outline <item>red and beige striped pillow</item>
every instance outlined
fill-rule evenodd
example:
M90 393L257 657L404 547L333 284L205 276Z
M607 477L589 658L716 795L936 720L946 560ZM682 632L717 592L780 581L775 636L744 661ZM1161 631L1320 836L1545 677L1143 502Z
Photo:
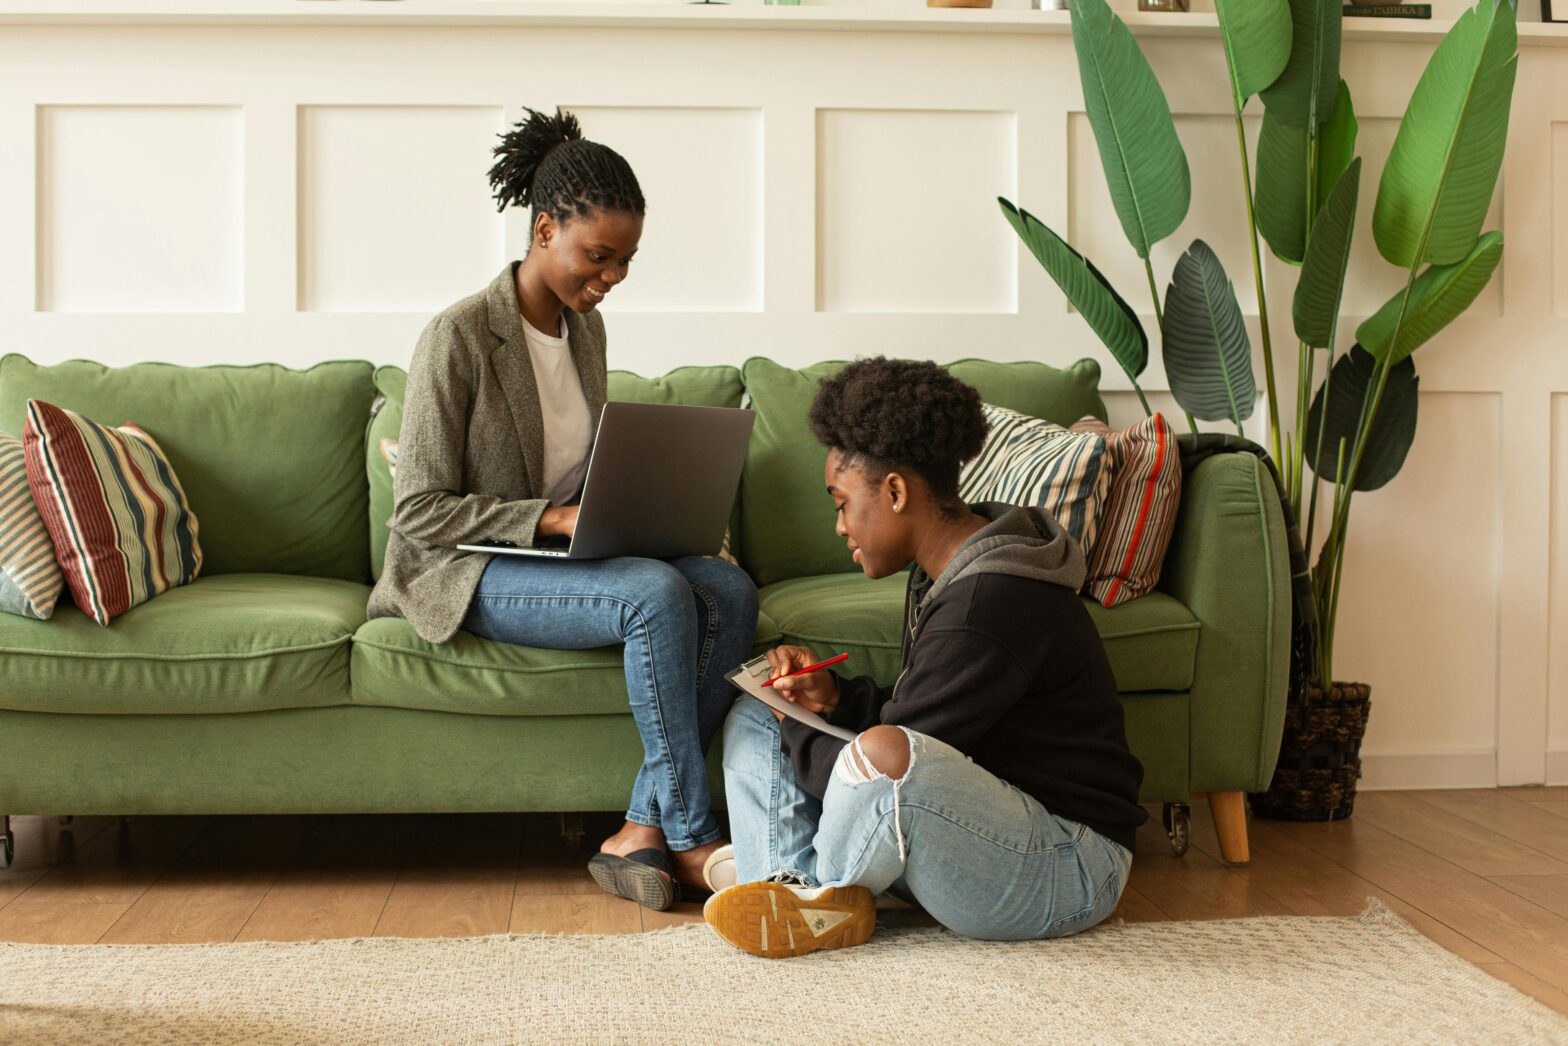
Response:
M166 455L149 434L131 422L113 429L46 402L29 399L23 439L29 485L55 549L55 555L77 606L100 625L165 591L196 579L202 564L197 522Z
M1172 535L1181 499L1181 466L1173 429L1162 415L1157 413L1118 433L1091 415L1072 425L1072 431L1091 432L1105 437L1112 466L1112 483L1100 515L1097 539L1088 555L1088 571L1085 591L1108 609L1154 590Z

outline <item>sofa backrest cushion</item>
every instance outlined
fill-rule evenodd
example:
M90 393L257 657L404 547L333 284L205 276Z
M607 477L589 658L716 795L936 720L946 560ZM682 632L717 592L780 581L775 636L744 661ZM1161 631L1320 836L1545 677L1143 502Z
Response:
M372 365L366 362L327 362L299 372L277 365L186 367L148 362L115 369L81 359L45 367L13 353L0 358L0 431L21 432L28 398L38 398L113 425L132 421L152 435L170 459L201 527L202 574L277 573L366 581L369 561L364 523L368 493L362 462L365 423L372 397Z
M742 368L743 381L757 415L741 485L739 559L760 586L793 578L856 571L843 540L835 534L834 510L822 484L827 452L811 434L806 415L821 381L839 372L845 361L826 362L794 370L762 358L752 358ZM1098 393L1100 366L1086 358L1062 369L1035 362L1003 363L966 359L948 365L951 373L976 388L986 402L1068 426L1086 414L1105 419L1105 407Z
M374 378L379 406L366 431L364 454L370 493L369 542L373 578L380 577L388 534L387 522L394 507L391 471L381 449L381 439L398 440L407 378L405 370L390 365L377 368ZM661 377L648 379L626 371L608 372L608 399L614 401L728 407L739 407L743 395L739 369L726 366L689 366L676 369Z

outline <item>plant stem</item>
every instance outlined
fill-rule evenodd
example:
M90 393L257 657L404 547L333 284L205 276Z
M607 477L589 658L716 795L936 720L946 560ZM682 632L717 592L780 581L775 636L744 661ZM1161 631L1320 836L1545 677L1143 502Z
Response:
M1331 611L1337 600L1335 589L1337 582L1336 564L1339 560L1338 549L1331 532L1319 557L1313 580L1318 609L1320 641L1317 651L1319 684L1327 686L1332 677L1333 638L1334 620ZM1341 436L1338 444L1334 486L1334 508L1337 513L1345 492L1344 477L1346 438Z
M1327 634L1326 647L1328 653L1324 661L1324 675L1321 682L1326 688L1332 680L1333 643L1337 630L1337 612L1342 586L1342 579L1345 550L1345 542L1337 544L1334 568L1334 574L1331 600L1328 611L1328 618L1331 623ZM1346 487L1344 494L1344 514L1347 521L1350 507L1354 491Z
M1322 464L1324 436L1331 403L1332 379L1336 330L1331 327L1329 341L1323 400L1319 421L1318 437L1310 464L1314 473L1306 531L1303 540L1306 551L1309 557L1311 553L1321 476L1318 471ZM1303 416L1309 418L1311 408L1307 408ZM1320 616L1320 638L1323 622ZM1296 513L1299 520L1299 506Z
M1414 282L1428 238L1424 234L1415 260L1411 267L1386 355L1377 362L1375 385L1364 401L1361 421L1358 427L1355 449L1346 479L1347 486L1352 490L1366 449L1366 443L1376 416L1392 365L1392 360L1397 348ZM1342 532L1348 512L1348 500L1343 507L1336 506L1333 533Z
M1146 414L1146 417L1152 416L1154 412L1146 398L1143 391L1136 381L1133 381L1133 387Z
M1295 423L1295 438L1286 463L1287 487L1293 517L1299 522L1300 517L1301 495L1304 479L1307 403L1301 392L1301 388L1310 388L1314 358L1310 347L1298 339L1298 376L1297 407Z
M1292 513L1299 525L1302 492L1305 475L1306 434L1315 358L1314 350L1298 337L1298 372L1295 453L1289 465L1291 501ZM1314 102L1308 122L1308 157L1305 184L1304 212L1305 216L1304 245L1310 237L1310 232L1316 218L1316 188L1318 161L1318 127ZM1314 472L1314 494L1317 480Z
M1144 257L1143 262L1159 329L1163 340L1163 314L1156 282L1152 269L1152 263L1148 257Z
M1163 354L1164 344L1164 338L1163 315L1156 283L1152 268L1152 263L1148 257L1144 257L1143 262L1161 336L1161 348ZM1190 412L1184 410L1185 415L1191 431L1196 434L1199 430L1195 419ZM1145 408L1148 413L1148 405L1145 400ZM1140 389L1140 399L1142 394Z
M1242 163L1250 243L1258 305L1269 413L1270 437L1275 461L1282 460L1277 396L1271 346L1271 339L1255 215L1251 176L1240 102L1232 93L1235 106L1235 122Z

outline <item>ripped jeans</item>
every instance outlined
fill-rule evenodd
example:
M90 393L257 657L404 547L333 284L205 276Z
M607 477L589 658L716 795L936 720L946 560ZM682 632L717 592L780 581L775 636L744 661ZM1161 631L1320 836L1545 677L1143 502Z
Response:
M867 773L846 744L822 801L803 791L790 761L781 754L777 719L762 703L744 696L730 709L723 736L725 782L738 882L749 882L788 872L813 885L860 885L915 901L947 928L971 938L1017 940L1067 936L1094 926L1113 912L1128 879L1132 856L1127 849L1079 823L1050 814L1037 800L980 767L952 747L926 735L905 730L911 745L909 769L897 783L879 772Z

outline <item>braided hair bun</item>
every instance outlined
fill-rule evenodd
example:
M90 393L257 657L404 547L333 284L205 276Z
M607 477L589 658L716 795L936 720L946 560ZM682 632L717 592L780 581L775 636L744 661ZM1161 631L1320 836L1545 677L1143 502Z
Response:
M512 204L551 214L559 223L598 209L624 211L642 217L646 206L639 185L626 160L607 146L584 139L577 116L557 108L554 115L526 108L527 118L503 135L493 152L497 159L489 172L489 182L500 211Z
M501 144L492 151L498 159L489 172L489 182L500 210L511 204L529 208L534 202L534 181L542 163L553 148L568 141L581 140L583 136L579 122L575 116L558 108L554 116L525 107L528 117L502 136Z

